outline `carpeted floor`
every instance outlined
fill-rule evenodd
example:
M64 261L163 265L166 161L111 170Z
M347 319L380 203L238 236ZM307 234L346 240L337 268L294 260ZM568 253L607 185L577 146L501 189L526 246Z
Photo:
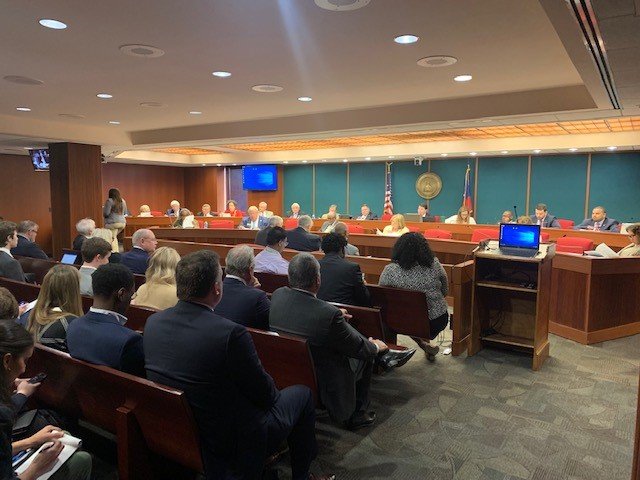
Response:
M374 427L351 433L337 429L326 416L319 418L317 427L321 451L315 466L318 471L337 473L340 480L372 478L413 479L520 479L542 480L563 479L630 479L637 396L640 339L639 335L592 346L585 346L551 335L551 355L538 373L530 369L530 358L494 349L485 349L473 358L438 355L436 364L429 364L419 351L408 364L391 374L375 377L372 388L372 408L377 411L378 421ZM410 347L412 340L401 336L401 343Z

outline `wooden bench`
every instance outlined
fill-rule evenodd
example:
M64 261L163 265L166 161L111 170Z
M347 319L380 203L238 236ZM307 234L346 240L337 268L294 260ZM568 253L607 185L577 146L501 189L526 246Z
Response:
M261 283L260 289L268 293L272 293L279 288L286 286L288 286L288 275L281 275L270 273L258 272L253 273L257 279Z
M153 478L149 452L169 459L195 472L203 472L198 431L186 397L183 392L103 366L94 365L71 358L68 354L37 344L28 363L26 375L33 376L40 372L47 372L47 379L36 391L34 397L39 406L48 407L72 418L84 420L116 435L117 445L119 478L123 480L132 479Z

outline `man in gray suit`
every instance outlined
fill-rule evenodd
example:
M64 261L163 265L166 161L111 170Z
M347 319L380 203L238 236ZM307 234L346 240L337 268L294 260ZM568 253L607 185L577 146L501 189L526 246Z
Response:
M540 203L535 206L535 214L530 217L533 224L535 225L539 225L543 228L562 228L556 217L548 213L546 204Z
M7 221L0 221L0 243L3 247L0 247L0 277L4 277L13 280L22 282L26 281L24 272L19 262L15 259L11 253L11 249L16 247L18 243L17 230L17 224Z
M316 295L320 286L320 264L310 253L300 253L291 260L288 271L289 283L290 287L283 287L275 291L272 297L269 321L271 328L276 331L303 337L308 339L316 369L320 398L334 420L343 424L350 429L354 429L372 424L375 420L375 412L367 410L369 405L369 391L373 364L378 353L388 349L387 345L380 340L364 337L345 321L350 317L346 311L317 298Z

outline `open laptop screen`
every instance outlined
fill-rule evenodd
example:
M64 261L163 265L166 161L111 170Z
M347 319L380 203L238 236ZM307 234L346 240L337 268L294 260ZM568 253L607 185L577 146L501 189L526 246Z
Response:
M77 258L77 254L73 254L67 253L62 255L61 263L66 264L73 265L75 262Z
M540 225L510 224L500 224L500 228L499 247L505 247L518 248L533 249L537 250L539 248L540 238Z

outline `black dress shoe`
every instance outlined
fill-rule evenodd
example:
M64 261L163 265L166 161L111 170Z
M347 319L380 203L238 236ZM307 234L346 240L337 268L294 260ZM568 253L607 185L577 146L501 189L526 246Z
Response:
M386 372L394 368L400 367L407 363L411 357L416 353L416 349L409 349L407 350L390 350L378 358L378 363Z
M376 417L375 411L369 411L365 412L358 412L353 415L346 423L346 428L350 430L355 430L363 427L372 425L375 421Z

